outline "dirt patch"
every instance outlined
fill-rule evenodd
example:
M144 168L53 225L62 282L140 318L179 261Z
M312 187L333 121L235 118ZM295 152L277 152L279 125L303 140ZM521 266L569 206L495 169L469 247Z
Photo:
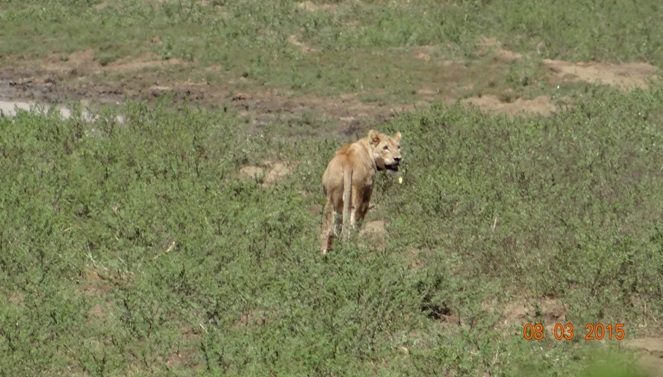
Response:
M270 320L274 319L274 313L269 313L271 312L264 310L256 309L248 312L242 315L235 323L231 325L231 328L234 329L245 327L254 327L261 326L265 324Z
M650 80L657 80L658 68L649 64L636 62L620 64L613 64L594 62L582 63L574 63L558 60L543 59L544 65L557 75L557 77L565 81L582 81L596 84L600 84L614 86L624 90L628 90L636 88L647 88Z
M338 4L317 4L310 1L306 1L297 4L297 8L305 11L314 12L326 11L329 12L334 12L338 10Z
M202 372L202 368L197 359L198 352L194 348L186 350L182 350L175 352L168 356L166 361L166 365L170 368L184 367L193 368L197 373Z
M11 294L10 294L7 299L8 299L8 302L15 305L23 305L24 303L24 296L22 293L18 292L15 293Z
M427 62L431 60L431 56L429 54L420 51L416 53L416 58L420 60L426 61Z
M393 107L382 103L364 103L359 100L359 93L342 94L335 97L295 96L293 92L272 90L254 93L243 92L231 94L232 100L232 105L239 109L239 114L251 118L251 123L254 128L260 128L276 121L296 124L303 123L316 134L325 133L340 133L346 136L353 136L358 133L367 132L369 127L368 121L374 121L381 122L396 116L401 111L410 111L408 106ZM314 113L320 118L338 124L337 128L325 130L314 129L319 126L305 119Z
M566 306L558 299L544 297L540 299L522 299L508 304L504 307L501 325L505 327L522 324L536 318L542 320L547 324L546 331L548 333L553 330L553 326L557 323L563 323L566 319ZM491 305L486 305L487 310L493 310Z
M292 34L294 35L290 35L287 39L289 43L301 49L303 52L308 53L315 52L316 50L317 49L311 47L300 41L299 40L296 35Z
M640 338L624 341L624 346L634 349L640 350L644 355L638 360L636 364L638 368L649 376L656 377L663 377L663 338L658 337L658 338L651 337L649 338Z
M663 358L663 338L648 337L650 338L639 338L625 341L624 345L628 347L642 350L660 358Z
M88 314L88 318L102 318L106 312L107 311L103 306L102 304L98 303L97 303L89 310Z
M323 208L324 206L320 204L313 204L315 205L310 205L308 208L310 215L315 216L322 216L323 212Z
M509 50L504 48L501 42L494 38L488 37L483 37L479 44L479 54L485 54L492 51L497 59L508 63L520 60L523 56L522 54L515 52Z
M86 317L86 323L92 326L107 325L111 322L117 320L115 308L110 302L101 302L93 305L88 311Z
M99 3L93 6L97 10L102 10L108 7L109 5L106 1Z
M163 68L167 66L185 65L186 64L182 59L173 58L165 60L160 58L155 54L146 52L135 58L126 58L102 64L92 50L84 50L86 51L75 52L68 55L58 54L51 54L42 62L41 67L45 72L52 73L64 73L75 76L81 74L100 74L106 72L115 72L124 73L153 68Z
M614 86L624 90L628 90L636 88L647 88L650 80L658 80L659 68L649 64L640 62L630 62L619 64L615 64L596 62L572 62L560 60L544 59L543 63L560 81L583 82ZM494 54L496 61L509 64L522 59L529 59L530 55L524 55L504 48L501 42L491 37L484 37L479 44L479 54L484 55L490 52Z
M137 71L154 68L161 68L169 66L184 66L187 64L184 60L176 58L162 59L156 55L151 53L143 53L141 56L135 59L124 59L111 62L106 65L106 70L113 72L120 72L124 73L128 72Z
M530 100L519 98L510 102L505 102L495 95L484 95L479 97L470 97L462 100L461 103L468 105L473 105L478 107L482 110L490 111L502 114L506 114L512 116L525 113L545 115L546 116L551 114L557 109L551 98L546 96L539 96Z
M290 163L281 161L264 160L260 166L245 166L240 169L240 175L246 179L262 179L262 187L269 187L290 174L293 169Z
M82 293L87 294L95 296L103 296L109 291L111 287L107 279L103 278L98 272L95 268L90 267L86 267L81 274L82 280L78 290Z
M145 100L167 96L176 104L187 103L213 108L233 109L249 119L248 134L276 124L285 128L279 131L284 137L331 135L353 136L364 133L370 125L383 122L402 112L409 112L436 102L450 103L467 96L463 103L474 104L484 110L510 115L533 113L550 116L556 109L550 98L542 96L528 100L523 98L509 99L509 92L515 88L501 87L501 78L513 63L531 57L506 49L498 39L486 37L478 45L479 54L494 54L496 58L469 64L448 60L444 54L444 46L420 46L402 50L409 70L419 83L404 95L373 87L368 89L336 96L316 96L304 95L290 88L265 88L247 77L223 77L222 82L214 81L225 74L227 68L216 64L205 68L177 58L165 59L151 51L115 60L91 49L70 54L54 53L40 59L27 59L20 57L3 57L0 72L0 100L23 101L31 103L61 104L72 101L81 101L92 110L99 105L122 102L126 99ZM541 75L554 82L583 81L617 86L621 88L646 87L647 81L658 73L657 68L643 63L615 65L600 63L574 63L545 59ZM308 12L332 12L340 10L337 4L320 4L307 1L297 4L298 8ZM304 53L320 53L293 34L288 37L288 42ZM164 43L158 36L150 40L155 47ZM112 2L104 1L99 7L114 6Z
M377 220L373 221L366 222L362 225L359 231L359 236L362 240L362 242L370 248L380 250L384 250L386 243L387 234L384 220Z
M426 266L425 261L426 261L426 257L430 254L430 250L419 249L415 248L409 248L405 254L405 259L408 265L413 269L418 270Z

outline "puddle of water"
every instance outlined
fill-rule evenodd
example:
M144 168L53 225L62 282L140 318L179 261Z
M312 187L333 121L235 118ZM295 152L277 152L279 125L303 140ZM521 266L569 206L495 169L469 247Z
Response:
M4 101L0 100L0 117L8 117L10 118L15 117L18 111L27 111L45 114L49 111L51 107L46 105L39 105L34 103L15 101ZM62 118L67 119L72 117L72 113L69 108L62 106L57 107ZM82 115L83 119L91 123L95 121L98 117L87 110L83 110ZM124 123L124 116L116 116L116 121L120 123Z

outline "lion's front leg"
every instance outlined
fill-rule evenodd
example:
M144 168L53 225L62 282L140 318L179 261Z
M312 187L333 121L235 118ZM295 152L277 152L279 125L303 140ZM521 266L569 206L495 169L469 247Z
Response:
M349 222L347 225L344 221L343 228L345 232L345 236L344 241L346 241L350 233L356 230L357 226L357 222L361 220L361 209L362 203L361 198L359 195L359 191L353 188L352 193L352 204L349 209L350 214L349 217Z
M353 230L357 228L358 223L362 221L366 213L367 202L363 192L359 190L355 190L357 191L352 194L354 195L353 200L354 205L352 209L351 220L351 227Z

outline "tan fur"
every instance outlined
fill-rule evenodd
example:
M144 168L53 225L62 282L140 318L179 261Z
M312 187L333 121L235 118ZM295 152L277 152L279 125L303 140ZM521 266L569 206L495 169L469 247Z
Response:
M347 241L350 231L356 227L356 223L361 221L367 213L372 192L376 171L385 169L397 170L401 159L401 152L400 145L401 135L398 131L393 137L371 130L367 136L353 143L345 145L338 150L327 166L322 179L323 189L327 199L325 216L321 232L321 253L325 254L331 249L334 237L340 234L342 242Z

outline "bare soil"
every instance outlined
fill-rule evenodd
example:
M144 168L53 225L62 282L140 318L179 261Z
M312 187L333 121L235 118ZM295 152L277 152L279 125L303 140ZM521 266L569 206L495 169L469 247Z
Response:
M509 115L526 114L533 114L550 115L556 110L556 106L551 98L546 96L539 96L530 100L519 98L511 102L504 101L495 95L486 95L479 97L469 97L460 102L477 106L482 109Z
M634 63L612 64L597 62L592 62L570 63L565 61L544 59L544 64L560 78L566 81L582 81L591 83L615 86L624 90L628 90L636 88L645 88L649 85L649 80L653 80L658 72L658 68L645 63Z
M194 67L191 63L178 59L164 60L152 53L144 53L133 57L105 63L96 58L93 51L82 51L69 54L51 54L41 59L21 60L15 57L4 57L0 70L0 100L58 104L80 102L86 105L117 103L127 99L149 99L169 94L176 103L185 102L212 108L229 107L250 118L255 126L265 125L275 120L302 119L309 113L336 125L331 133L352 135L364 130L369 123L379 123L401 112L408 111L437 102L449 103L464 97L462 104L478 106L482 110L512 115L521 114L549 115L555 111L555 105L550 97L540 96L529 99L514 96L511 88L500 88L470 97L462 93L472 93L472 84L467 84L468 80L474 80L479 91L486 81L495 80L509 65L522 60L536 58L536 52L526 55L507 50L497 39L486 37L479 46L479 56L493 55L491 63L472 67L453 61L440 61L433 46L421 46L407 52L411 59L425 65L435 63L445 68L430 77L430 81L422 83L409 103L394 103L384 99L370 101L362 100L362 96L377 94L356 92L335 96L306 96L280 88L254 88L241 77L231 80L225 85L216 85L181 77L194 77L186 73L197 70L212 73L220 67ZM548 71L551 80L559 82L585 82L615 86L624 90L647 87L649 81L657 78L659 68L643 63L610 64L598 62L576 63L545 59L542 63ZM311 11L335 11L334 5L319 5L303 1L301 8ZM305 53L316 53L316 49L307 45L293 35L287 40ZM163 43L157 38L151 42L158 44Z
M269 187L287 176L292 172L293 168L291 163L283 161L264 160L260 165L261 166L249 165L245 166L240 169L240 176L245 179L262 179L262 187Z
M641 358L638 360L637 365L642 372L651 377L663 377L663 337L650 337L646 338L639 338L625 341L625 346L634 349L640 350L643 354Z
M386 243L387 234L385 220L375 220L373 221L364 222L364 223L359 231L359 236L361 240L371 248L380 250L384 250Z

